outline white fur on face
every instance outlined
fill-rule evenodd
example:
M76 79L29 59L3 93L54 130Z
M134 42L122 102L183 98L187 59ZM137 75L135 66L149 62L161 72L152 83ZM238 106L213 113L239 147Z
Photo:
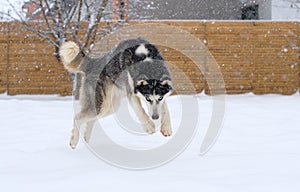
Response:
M147 101L146 97L142 94L139 92L138 91L137 95L139 98L145 102L148 108L148 114L151 118L156 116L160 119L162 115L162 109L163 103L164 103L166 98L172 93L170 92L169 92L162 97L162 99L160 95L149 95L149 97L150 101Z

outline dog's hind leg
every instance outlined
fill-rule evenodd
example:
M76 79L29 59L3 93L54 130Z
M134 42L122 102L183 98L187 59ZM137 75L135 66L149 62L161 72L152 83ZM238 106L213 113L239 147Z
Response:
M134 95L129 95L128 98L129 102L136 114L144 129L148 134L152 134L155 133L155 124L153 122L146 113L142 106L141 102L138 97Z
M75 119L74 117L73 123L73 127L71 132L71 136L69 145L70 145L72 149L75 149L79 139L79 128L76 123L75 120Z
M162 105L162 111L161 128L161 132L165 137L170 136L171 136L172 133L171 124L169 111L166 103L164 102Z
M103 118L112 114L117 110L120 104L120 97L112 97L115 99L111 100L108 100L104 101L103 105L101 106L101 110L99 114L98 113L97 118L93 118L93 119L86 122L87 125L86 130L84 134L84 138L87 143L89 142L91 136L92 130L97 119L98 118Z
M121 99L120 94L119 92L116 92L118 88L111 86L106 88L106 95L105 97L101 97L103 98L103 102L101 104L97 105L99 109L99 114L97 114L97 118L94 118L86 122L87 125L86 130L84 134L84 138L87 143L89 142L91 136L92 130L97 119L99 118L103 118L112 114L119 108Z
M81 125L88 122L93 120L95 117L95 116L88 113L84 113L82 111L75 115L75 116L73 124L73 128L71 134L70 145L72 149L75 149L78 143L80 134L80 129Z

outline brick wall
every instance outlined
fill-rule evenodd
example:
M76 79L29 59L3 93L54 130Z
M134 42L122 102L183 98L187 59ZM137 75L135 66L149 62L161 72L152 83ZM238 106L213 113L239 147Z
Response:
M143 36L158 45L165 58L169 64L177 92L183 94L198 93L204 90L207 94L211 93L212 86L222 86L218 80L220 71L225 83L226 93L235 94L252 92L256 94L266 94L270 93L288 95L295 93L299 88L299 53L300 41L299 22L272 22L250 21L244 22L218 21L149 21L143 23L157 25L161 24L177 28L173 31L162 28L155 34L147 33L151 28L134 28L135 35ZM27 31L23 30L15 23L0 23L0 32L0 92L6 92L11 95L18 94L53 94L70 95L72 91L70 79L70 75L63 69L62 64L57 62L54 56L54 48ZM102 40L95 46L98 50L93 54L98 55L103 51L110 49L122 38L131 37L133 31L126 33L121 29L113 35ZM199 50L192 46L188 46L192 41L180 32L176 32L177 29L187 31L190 36L202 42ZM201 64L200 70L193 60L193 55L197 55ZM144 24L140 22L129 22L125 27ZM212 62L217 65L217 69L209 67ZM178 49L183 50L181 53Z

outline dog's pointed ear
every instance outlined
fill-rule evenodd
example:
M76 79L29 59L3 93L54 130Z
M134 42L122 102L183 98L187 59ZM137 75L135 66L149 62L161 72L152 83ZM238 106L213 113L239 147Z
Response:
M148 82L145 80L140 80L137 82L137 86L146 85L148 85Z
M148 77L146 75L142 74L138 76L137 76L136 80L136 84L137 86L142 85L147 85L148 84L147 79L148 81Z
M138 75L140 76L136 77L134 83L135 81L134 91L135 95L138 91L139 89L140 91L140 88L146 85L148 85L148 81L147 83L148 77L145 75Z
M167 85L172 86L172 82L169 80L163 80L161 83L161 85Z
M162 85L167 85L172 86L172 84L171 79L169 75L163 74L163 75L160 79Z
M164 74L161 78L160 81L161 81L161 85L166 86L168 90L168 92L173 92L173 87L171 79L169 75Z
M171 78L169 74L163 74L161 78L160 77L160 81L169 80L171 81Z
M143 75L138 75L138 76L134 78L135 85L134 86L134 93L137 93L137 89L138 91L140 87L144 85L148 85L148 81L147 83L148 77L146 75L142 74Z

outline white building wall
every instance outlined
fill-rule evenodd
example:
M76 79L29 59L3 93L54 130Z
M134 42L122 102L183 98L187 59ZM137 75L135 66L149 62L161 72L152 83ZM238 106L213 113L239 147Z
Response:
M300 20L300 0L272 0L272 20Z

